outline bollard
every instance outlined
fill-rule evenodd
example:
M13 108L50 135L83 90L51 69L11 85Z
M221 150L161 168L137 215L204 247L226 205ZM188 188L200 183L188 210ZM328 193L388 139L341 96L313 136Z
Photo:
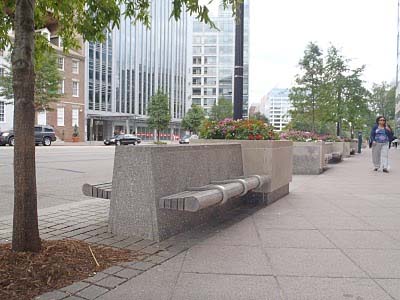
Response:
M360 130L358 133L358 153L361 153L362 141L362 133Z

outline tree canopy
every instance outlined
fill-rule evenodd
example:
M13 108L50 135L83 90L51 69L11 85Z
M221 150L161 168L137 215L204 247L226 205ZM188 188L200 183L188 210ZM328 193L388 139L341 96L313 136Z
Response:
M215 121L219 121L223 120L227 118L232 118L233 116L233 106L232 101L222 98L218 99L218 103L214 104L211 110L210 117L211 120Z
M148 111L148 115L149 117L147 122L150 129L157 129L157 142L159 139L160 131L164 129L168 128L171 118L170 110L169 105L168 96L160 91L159 91L154 95L152 96L149 104Z
M198 133L200 127L205 118L205 114L204 111L202 107L194 104L193 103L191 107L188 111L183 119L181 124L183 128L192 132Z

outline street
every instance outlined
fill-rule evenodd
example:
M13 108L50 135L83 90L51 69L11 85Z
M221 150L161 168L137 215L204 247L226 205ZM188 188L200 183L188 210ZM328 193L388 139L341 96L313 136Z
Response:
M82 193L81 188L84 183L94 183L111 182L112 177L115 147L97 146L56 146L46 147L40 146L36 148L36 172L38 200L38 209L46 208L87 199ZM13 211L13 147L0 147L0 217L11 215Z

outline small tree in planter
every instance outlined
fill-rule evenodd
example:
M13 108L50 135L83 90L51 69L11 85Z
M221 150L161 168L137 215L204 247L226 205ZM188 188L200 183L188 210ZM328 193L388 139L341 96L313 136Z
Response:
M72 138L73 142L79 142L80 138L79 137L79 129L77 125L75 123L74 128L74 130L72 134Z

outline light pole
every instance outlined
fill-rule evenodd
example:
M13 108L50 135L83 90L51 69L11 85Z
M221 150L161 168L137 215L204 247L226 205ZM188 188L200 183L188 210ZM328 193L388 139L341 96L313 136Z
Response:
M235 54L234 77L234 120L243 119L243 54L244 42L243 44L244 36L244 1L242 1L238 8L238 19L236 20L235 33Z

